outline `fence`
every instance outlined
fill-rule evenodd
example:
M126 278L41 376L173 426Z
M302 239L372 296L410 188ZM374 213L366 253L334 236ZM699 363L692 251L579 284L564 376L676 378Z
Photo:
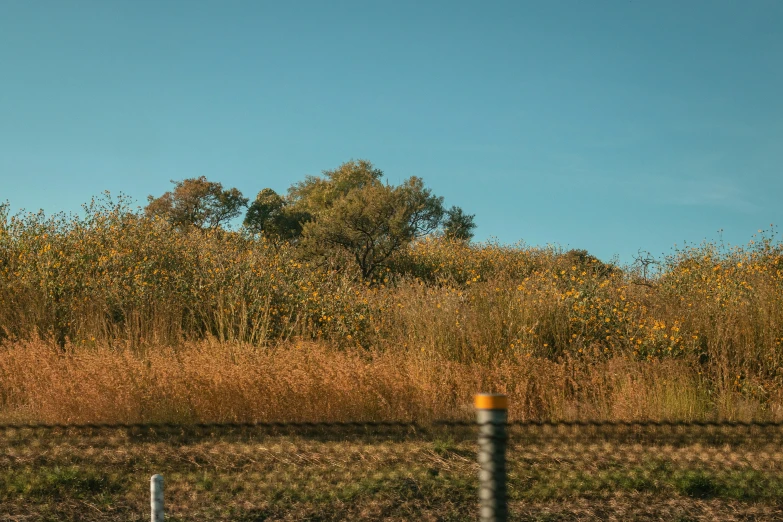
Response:
M783 520L783 423L576 422L566 423L506 422L502 398L490 397L479 403L478 423L454 421L422 425L411 423L288 423L172 425L0 426L0 520L150 520L150 488L165 484L166 520L477 520L730 520ZM164 503L160 486L156 502Z

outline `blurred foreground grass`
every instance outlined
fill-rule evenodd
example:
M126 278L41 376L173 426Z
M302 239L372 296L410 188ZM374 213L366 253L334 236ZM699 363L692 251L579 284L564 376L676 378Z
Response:
M164 474L167 516L172 520L476 520L477 467L472 429L418 432L403 429L298 435L237 430L159 433L124 430L60 431L7 430L0 441L0 520L148 520L149 478L154 472ZM771 520L783 517L783 455L778 444L765 444L760 436L751 444L704 443L701 436L671 445L658 440L604 437L570 441L547 435L530 437L513 429L508 450L511 520Z

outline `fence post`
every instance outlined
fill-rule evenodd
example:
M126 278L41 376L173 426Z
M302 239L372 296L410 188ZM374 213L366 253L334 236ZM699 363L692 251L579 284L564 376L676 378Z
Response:
M508 402L506 395L496 394L479 394L474 397L479 429L478 445L479 479L480 522L506 522L508 514L507 505L506 474L506 446L507 436L506 431Z
M151 522L164 522L164 505L163 476L156 474L151 477L150 481L151 503Z

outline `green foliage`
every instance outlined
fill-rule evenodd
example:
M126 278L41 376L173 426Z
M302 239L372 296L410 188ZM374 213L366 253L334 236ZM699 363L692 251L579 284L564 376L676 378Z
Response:
M297 183L290 187L288 193L288 201L300 211L316 216L329 209L340 199L346 196L352 191L362 189L369 186L381 186L382 171L375 168L368 160L351 160L330 171L323 171L323 177L307 176L305 180Z
M21 469L3 477L0 481L0 500L10 501L16 498L26 498L30 500L51 500L89 498L97 499L104 495L115 494L122 490L124 480L120 480L94 469L80 469L74 466L45 466L41 466L34 469Z
M446 238L450 239L468 241L472 239L474 235L473 230L476 226L474 221L475 215L465 214L461 207L453 206L446 212L446 216L443 224L444 234Z
M676 474L674 478L675 487L681 493L690 497L703 498L711 498L717 495L720 490L719 485L713 477L709 473L699 470L690 470Z
M411 178L397 188L375 182L352 190L318 213L317 218L306 224L303 230L303 245L305 252L314 257L326 257L335 250L341 250L351 256L365 279L370 278L396 254L413 240L435 230L442 215L442 206L440 198L434 197L418 178Z
M301 244L300 253L307 259L319 260L320 264L338 268L351 264L357 268L362 278L369 279L390 263L391 259L416 239L437 231L444 218L443 198L433 195L420 178L411 177L397 187L382 183L383 172L366 160L351 160L332 170L323 172L323 177L311 176L291 186L286 197L282 197L270 189L262 190L248 211L244 225L253 232L259 232L274 242L291 241ZM473 216L467 216L455 207L449 212L448 231L456 237L469 237Z
M301 235L304 224L311 218L306 212L298 212L289 208L286 201L272 189L266 187L257 196L254 202L250 205L243 224L249 231L262 234L275 243L286 241L296 240Z
M150 195L144 212L149 216L160 217L168 221L180 230L186 230L193 226L202 229L214 230L223 226L232 219L239 216L243 208L247 206L248 199L243 197L240 191L234 188L224 190L221 183L208 181L206 177L202 176L197 178L191 178L180 181L171 180L175 186L174 190L165 193L157 199Z

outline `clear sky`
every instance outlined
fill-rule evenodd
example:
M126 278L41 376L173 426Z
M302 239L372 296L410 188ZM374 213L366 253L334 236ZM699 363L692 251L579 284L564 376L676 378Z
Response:
M160 195L171 187L169 180L201 176L238 188L251 198L265 186L283 193L291 183L354 158L369 158L395 184L412 175L421 176L436 194L476 215L478 239L583 248L606 260L617 254L625 262L641 247L657 255L670 252L672 245L717 238L719 228L727 242L745 244L758 229L783 222L783 6L779 0L458 2L454 1L315 1L1 0L0 5L0 197L17 210L74 211L100 191L124 192L144 205L147 194Z

